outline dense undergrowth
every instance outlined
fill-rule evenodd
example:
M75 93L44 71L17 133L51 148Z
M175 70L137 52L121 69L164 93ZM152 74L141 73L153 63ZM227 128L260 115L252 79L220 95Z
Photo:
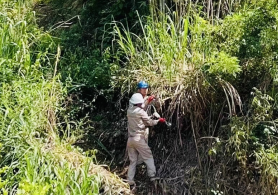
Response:
M277 129L275 120L277 115L273 114L276 107L277 84L275 79L277 75L277 13L277 1L246 1L232 14L224 17L207 20L198 12L194 6L184 6L183 12L169 10L147 17L147 22L141 25L143 33L139 36L115 21L114 29L115 41L119 45L116 55L125 56L123 69L119 67L116 80L120 83L123 95L130 93L130 85L140 80L146 80L152 84L152 91L160 100L163 114L176 125L178 133L185 130L184 124L190 119L190 127L195 141L198 166L201 173L198 177L204 178L205 182L195 183L195 190L203 185L203 189L194 192L218 194L277 194L276 184L277 180L275 168L277 164L275 160L277 155L276 150ZM127 77L120 77L120 75L130 75Z
M1 130L0 135L0 167L1 172L0 183L1 194L102 194L128 193L127 187L123 182L100 166L95 165L97 161L93 152L85 154L79 149L72 146L70 141L72 136L70 131L60 139L58 131L66 131L61 127L70 125L68 121L59 122L56 117L63 112L62 104L65 98L67 89L60 79L60 74L57 70L61 52L59 42L47 32L40 29L36 23L36 12L32 11L36 1L20 1L1 0L0 5L0 40L1 44L0 55L1 66L0 107Z
M151 85L150 92L156 95L158 112L174 125L170 128L160 125L152 130L149 143L153 151L159 175L164 178L154 185L148 185L144 167L140 167L136 179L139 183L137 194L190 194L277 194L277 56L278 40L277 33L278 17L277 2L273 0L241 1L154 1L150 4L145 1L120 0L116 1L110 0L106 4L99 0L45 1L7 1L1 0L0 44L1 84L1 130L0 134L1 164L1 175L0 186L3 194L120 194L129 193L126 185L118 178L99 166L95 165L98 161L108 163L121 177L125 177L124 168L127 163L125 154L126 126L125 110L130 96L135 90L136 83L140 80L148 81ZM76 146L82 146L83 150Z
M109 70L102 73L109 86L108 91L114 90L112 96L100 86L107 99L105 103L113 102L116 106L115 111L108 111L98 118L105 123L112 123L112 126L101 126L107 130L95 134L95 138L99 136L99 140L97 144L104 153L117 155L117 147L114 143L122 143L125 125L124 114L121 109L125 110L127 97L134 92L136 83L140 80L147 80L151 85L151 92L157 95L161 115L171 121L174 125L170 131L163 127L155 129L150 143L157 158L159 173L167 178L160 184L161 192L155 187L156 193L180 193L182 189L189 188L193 193L210 194L242 194L246 193L265 194L276 194L275 160L276 150L275 140L277 131L275 120L277 116L276 106L277 44L277 3L273 1L227 1L222 4L212 1L202 1L203 5L208 5L202 9L193 1L176 2L156 1L149 5L149 12L141 13L136 12L137 20L131 25L118 18L110 20L106 18L106 28L101 29L102 41L111 40L112 47L102 46L102 57L108 62L103 70ZM182 163L189 153L179 151L190 147L196 156L191 156L192 162ZM112 116L116 111L119 116L105 120L106 116ZM180 183L175 188L168 188L175 183ZM124 143L122 149L118 147L121 154L124 149ZM182 176L177 173L190 172ZM184 181L175 182L178 177ZM166 141L171 137L171 145ZM170 163L168 158L172 159L175 163ZM92 120L96 119L91 111ZM188 147L187 140L193 145ZM171 166L171 171L164 169ZM116 118L120 122L114 122ZM117 98L113 99L116 93ZM89 77L90 81L94 79Z
M164 20L156 22L155 18L150 18L151 22L143 27L144 33L143 38L133 37L132 33L124 30L124 34L118 30L118 24L115 28L121 50L128 59L126 66L122 71L134 75L128 78L143 79L150 81L162 100L169 98L171 102L169 103L168 116L178 115L184 117L190 117L193 134L196 134L196 142L199 167L206 181L203 193L228 194L276 194L276 172L274 168L278 165L275 160L277 153L275 152L277 131L275 119L276 102L273 98L278 94L276 89L277 43L277 13L277 1L252 1L247 3L235 13L222 19L216 19L212 21L206 21L194 12L191 15L190 10L175 23L174 19L179 18L171 13L163 13ZM180 121L176 119L177 127L182 131L179 127Z

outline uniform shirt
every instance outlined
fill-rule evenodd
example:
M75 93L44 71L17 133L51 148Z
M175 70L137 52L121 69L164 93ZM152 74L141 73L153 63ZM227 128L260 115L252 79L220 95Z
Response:
M129 137L133 137L137 135L145 135L145 132L148 128L148 126L153 126L157 124L159 120L152 120L148 115L142 108L135 106L130 106L127 111L128 125L128 133Z

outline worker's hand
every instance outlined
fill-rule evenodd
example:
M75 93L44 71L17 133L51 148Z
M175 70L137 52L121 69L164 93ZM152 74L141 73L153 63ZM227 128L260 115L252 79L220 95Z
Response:
M149 103L156 98L154 97L156 96L152 95L148 97L148 103Z
M166 122L166 119L164 118L159 118L159 122L164 123Z

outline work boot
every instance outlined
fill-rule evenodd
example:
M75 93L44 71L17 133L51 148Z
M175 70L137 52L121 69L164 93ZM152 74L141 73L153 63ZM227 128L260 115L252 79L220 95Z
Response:
M136 183L134 182L129 182L129 186L131 191L134 191L136 187Z

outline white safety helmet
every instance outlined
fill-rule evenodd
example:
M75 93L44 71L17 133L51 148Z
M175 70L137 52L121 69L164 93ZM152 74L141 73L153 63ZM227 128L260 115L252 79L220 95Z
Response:
M143 104L144 102L144 101L143 97L141 93L137 93L133 94L129 101L130 101L130 103L134 105L139 104Z

